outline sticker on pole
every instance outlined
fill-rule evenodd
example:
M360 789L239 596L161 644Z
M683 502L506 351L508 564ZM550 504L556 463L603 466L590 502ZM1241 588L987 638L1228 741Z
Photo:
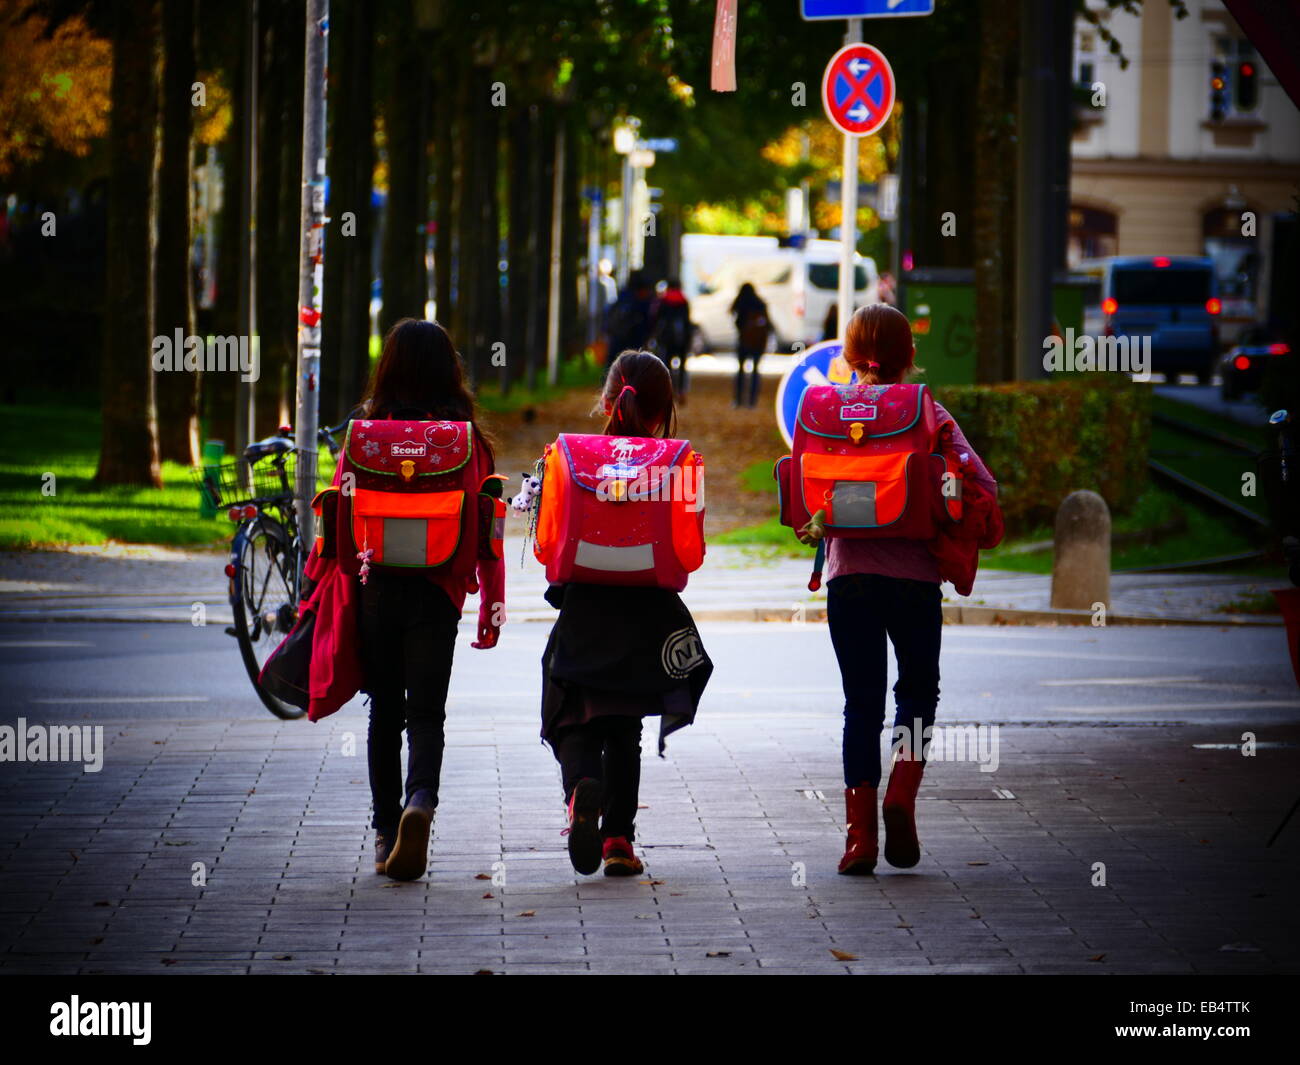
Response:
M870 44L854 43L841 48L831 59L825 70L822 87L822 102L829 120L842 132L851 136L864 136L874 133L887 121L895 103L895 82L892 70L884 55Z

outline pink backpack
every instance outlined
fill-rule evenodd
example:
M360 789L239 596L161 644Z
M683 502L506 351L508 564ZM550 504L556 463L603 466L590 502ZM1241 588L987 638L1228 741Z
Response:
M703 459L684 440L596 435L562 434L545 451L534 550L551 583L573 582L633 586L655 586L680 591L686 586L689 574L701 566L705 550L703 533L704 507Z
M802 396L791 455L779 459L774 470L779 489L781 523L799 531L817 516L827 537L931 539L948 520L960 520L960 487L955 456L946 454L932 396L924 384L811 386ZM945 481L956 488L945 492Z

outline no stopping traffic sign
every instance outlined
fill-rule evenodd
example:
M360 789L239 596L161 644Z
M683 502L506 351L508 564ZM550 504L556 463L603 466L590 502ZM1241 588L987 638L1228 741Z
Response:
M825 70L822 87L822 102L829 120L844 133L851 136L866 136L878 130L890 116L895 100L895 83L892 69L884 55L870 44L854 43L841 48L831 59Z

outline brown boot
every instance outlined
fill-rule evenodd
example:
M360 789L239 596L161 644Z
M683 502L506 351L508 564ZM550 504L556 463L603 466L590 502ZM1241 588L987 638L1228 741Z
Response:
M868 875L874 872L878 854L878 837L876 808L877 788L865 785L844 790L847 827L847 838L846 849L838 867L838 873L845 875Z
M915 803L924 768L924 762L898 759L893 763L882 807L885 830L885 859L891 865L898 868L911 868L920 862L920 851L915 822Z

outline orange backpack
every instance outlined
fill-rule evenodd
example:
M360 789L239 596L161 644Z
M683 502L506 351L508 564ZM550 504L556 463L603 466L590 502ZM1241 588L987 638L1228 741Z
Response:
M938 421L932 396L924 384L860 385L811 386L802 397L795 430L792 455L778 459L774 471L779 490L781 523L798 530L813 522L824 536L863 538L897 537L930 540L946 522L960 520L960 472L957 460L944 446L946 434Z
M333 493L338 503L334 533L341 570L351 575L365 575L370 566L419 568L465 576L473 576L478 559L502 558L505 504L501 497L501 478L493 475L475 484L475 429L470 421L352 420L342 450L340 483L317 497L318 514L328 508L327 494Z
M704 509L703 459L683 440L574 434L562 434L547 447L542 463L541 491L533 549L551 584L572 582L634 586L656 586L682 591L690 574L702 564L705 551L703 531Z

